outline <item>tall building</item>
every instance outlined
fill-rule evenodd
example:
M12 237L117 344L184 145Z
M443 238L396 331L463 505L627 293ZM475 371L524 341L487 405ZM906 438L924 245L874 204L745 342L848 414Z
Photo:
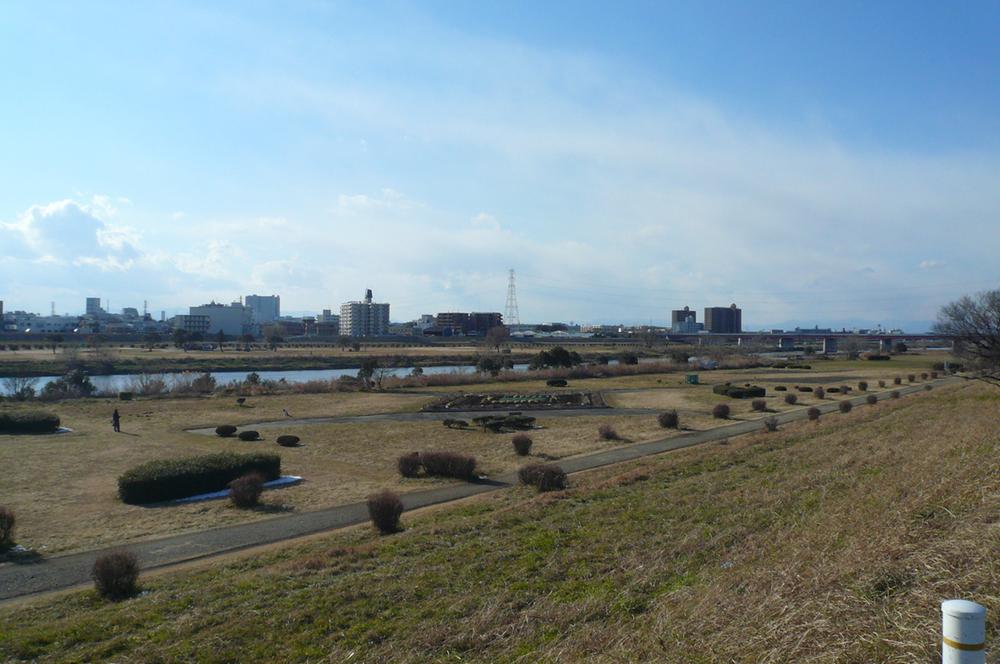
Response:
M276 295L266 296L260 296L255 294L246 296L245 301L245 306L251 310L254 321L258 324L273 322L280 317L280 296Z
M711 333L740 333L742 330L741 311L735 303L727 307L707 307L704 311L704 324L705 330Z
M504 326L502 314L498 312L472 312L470 315L470 331L476 333L484 335L491 329L496 327L500 327Z
M101 301L99 297L87 297L86 300L85 311L86 315L99 316L105 312L101 306Z
M671 331L675 333L697 333L698 330L696 318L696 312L686 306L680 310L673 310L671 313Z
M374 303L372 291L367 289L364 301L354 301L343 303L340 310L340 334L353 337L384 336L388 334L389 322L389 303Z

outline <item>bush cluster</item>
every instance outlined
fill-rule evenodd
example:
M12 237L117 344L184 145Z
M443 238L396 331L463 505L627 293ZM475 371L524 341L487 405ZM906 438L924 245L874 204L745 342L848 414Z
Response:
M137 556L133 552L124 550L118 550L100 556L95 560L92 570L92 577L97 591L102 597L113 600L119 600L134 596L138 590L139 565Z
M196 457L156 460L144 463L126 472L118 478L118 493L122 501L129 504L140 504L166 501L225 489L232 480L256 471L267 481L280 477L281 463L279 455L266 453L252 454L221 453Z
M223 437L231 437L235 435L237 431L237 427L232 425L221 425L215 428L215 432L218 436Z
M399 495L387 489L384 489L367 497L367 508L373 525L383 534L391 534L400 531L399 520L404 508Z
M657 420L659 424L662 428L671 428L675 429L679 428L679 416L676 410L669 410L658 415Z
M54 433L60 428L60 419L56 414L40 411L29 411L27 412L6 412L0 413L0 433L15 434L25 434Z
M734 386L727 383L713 386L713 393L735 399L757 398L766 396L766 390L762 387L749 385L741 386Z
M523 434L515 434L512 439L512 444L517 455L522 456L529 456L533 442L530 436Z
M228 485L230 490L229 495L231 502L235 506L242 509L254 507L258 505L260 496L263 490L264 479L259 473L253 472L242 476L232 481Z
M519 481L523 484L535 487L540 492L566 489L567 475L560 467L554 464L538 463L525 465L518 470Z
M506 415L486 415L478 416L472 419L473 423L482 428L496 433L500 433L506 430L526 430L534 428L536 418L513 413Z
M450 428L464 429L468 428L469 424L466 420L459 419L445 418L442 423L445 427Z
M418 458L421 466L427 475L434 476L448 477L465 480L470 480L474 478L477 463L475 458L471 456L449 451L432 451L420 453Z
M13 535L16 522L16 516L13 510L0 505L0 551L9 547L13 544Z
M712 414L714 418L721 419L727 419L730 415L731 411L730 407L726 404L718 404L713 407Z

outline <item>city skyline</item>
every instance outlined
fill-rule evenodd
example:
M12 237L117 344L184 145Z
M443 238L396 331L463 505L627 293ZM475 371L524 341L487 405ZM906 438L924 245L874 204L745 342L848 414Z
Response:
M507 268L517 269L521 320L668 325L672 308L741 305L748 328L799 324L925 327L940 306L963 294L997 287L1000 198L1000 93L991 64L1000 58L991 30L1000 12L990 3L968 3L957 9L910 3L794 10L771 2L745 8L708 3L673 7L574 5L573 10L522 3L497 8L402 2L354 6L312 4L279 10L240 4L200 5L9 8L0 43L7 66L0 81L19 101L0 109L8 157L0 161L0 279L8 309L71 310L88 295L99 295L113 304L182 313L188 306L254 292L281 293L283 311L318 313L373 289L393 305L393 320L411 320L426 312L503 310Z

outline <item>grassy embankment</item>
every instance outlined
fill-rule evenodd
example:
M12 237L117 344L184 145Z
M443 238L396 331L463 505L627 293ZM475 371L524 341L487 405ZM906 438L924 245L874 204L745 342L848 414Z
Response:
M525 488L471 499L462 504L404 516L404 533L380 538L366 526L145 581L146 595L117 604L104 603L90 590L0 611L0 659L50 661L291 661L461 661L870 662L936 661L941 598L972 597L989 608L988 634L1000 624L1000 561L997 557L1000 477L995 469L1000 440L994 425L1000 392L976 383L824 416L820 423L792 424L773 434L759 434L573 477L569 491L537 496Z
M252 396L242 408L230 397L142 399L130 403L87 398L47 404L74 433L56 436L0 436L0 467L4 467L2 502L19 516L18 542L47 555L273 517L295 510L311 510L357 501L382 486L405 492L448 480L400 479L395 466L398 456L416 450L450 450L475 455L482 473L492 475L516 469L524 460L514 454L508 435L446 429L436 421L377 421L331 424L295 425L263 431L264 441L251 443L187 433L183 429L284 419L283 408L296 418L416 411L436 397L414 393L346 393ZM189 456L224 450L262 450L277 450L283 458L283 472L305 476L304 484L264 494L265 507L252 511L232 509L225 501L151 508L121 504L116 495L116 478L129 468L152 459ZM854 367L828 362L822 372L759 370L704 372L703 385L684 385L682 374L645 375L571 381L568 390L604 390L606 400L614 406L679 410L683 428L698 431L727 423L710 416L715 403L730 403L734 420L760 418L748 400L730 400L711 393L711 383L775 381L833 385L868 380L874 391L883 365ZM677 434L658 427L654 415L633 415L604 410L563 418L540 416L530 460L557 459ZM461 388L465 391L533 391L550 389L538 380L499 385L489 383ZM815 396L801 392L796 406L784 404L782 393L769 390L768 409L777 412L818 404ZM278 448L273 441L282 433L299 435L304 445L296 448ZM613 425L624 441L601 440L596 432L599 424ZM115 407L122 414L123 434L112 434L109 415ZM36 406L1 404L0 409L28 409Z

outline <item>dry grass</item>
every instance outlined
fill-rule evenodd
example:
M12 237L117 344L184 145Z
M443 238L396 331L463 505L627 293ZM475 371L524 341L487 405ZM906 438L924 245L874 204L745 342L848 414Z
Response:
M997 557L1000 478L995 462L1000 446L993 419L1000 393L980 385L965 385L864 408L820 422L788 425L776 433L755 435L573 477L568 490L537 497L528 488L502 492L407 518L408 531L386 541L362 527L248 559L150 580L150 594L121 605L102 605L85 592L0 614L0 658L50 660L214 659L399 661L664 662L913 662L937 660L940 599L959 596L975 599L989 608L989 634L1000 624L1000 561Z

